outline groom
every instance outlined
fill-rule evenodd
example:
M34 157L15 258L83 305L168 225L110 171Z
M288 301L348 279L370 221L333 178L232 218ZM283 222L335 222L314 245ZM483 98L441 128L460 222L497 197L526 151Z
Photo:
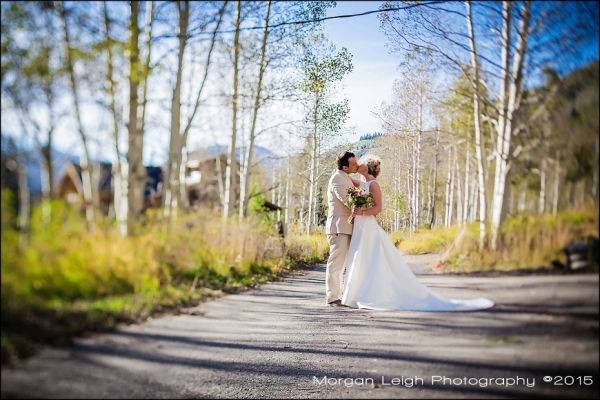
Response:
M330 248L326 271L326 304L340 304L343 290L344 261L349 249L353 226L347 221L351 214L351 210L346 205L348 187L354 186L349 174L357 172L358 166L354 153L347 151L337 156L337 163L338 170L333 173L329 180L327 192L328 206L328 214L326 226L326 233Z

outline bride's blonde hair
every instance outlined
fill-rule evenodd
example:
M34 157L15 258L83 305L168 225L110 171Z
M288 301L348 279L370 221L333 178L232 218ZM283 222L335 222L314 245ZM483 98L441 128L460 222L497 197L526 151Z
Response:
M374 155L370 154L366 154L359 159L359 164L366 164L367 168L367 173L371 175L376 178L379 175L380 171L381 159Z

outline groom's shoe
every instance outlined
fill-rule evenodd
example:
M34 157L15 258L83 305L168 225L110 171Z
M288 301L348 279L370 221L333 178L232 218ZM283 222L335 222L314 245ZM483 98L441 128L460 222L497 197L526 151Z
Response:
M341 299L339 299L328 303L329 306L340 306L341 304Z

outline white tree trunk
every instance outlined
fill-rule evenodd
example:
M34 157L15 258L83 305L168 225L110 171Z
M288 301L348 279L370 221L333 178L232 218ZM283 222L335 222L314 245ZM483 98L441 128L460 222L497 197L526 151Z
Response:
M558 211L559 197L560 175L560 154L561 153L557 152L555 157L554 164L553 190L552 209L552 213L555 217Z
M179 186L178 203L182 209L188 209L190 205L188 193L188 186L186 182L186 172L187 166L186 166L188 158L187 152L187 148L184 146L181 150L180 160L179 165L179 177L178 179L179 183L178 188Z
M176 3L179 20L178 43L178 59L175 83L171 99L170 141L166 172L164 182L164 216L168 217L177 212L180 187L180 183L181 154L183 145L181 135L181 87L183 68L183 62L187 40L187 33L189 17L189 2L185 1Z
M415 199L414 222L414 230L417 231L420 221L421 200L420 197L420 171L421 167L420 162L421 150L422 128L423 98L422 87L419 96L418 121L417 137L416 140L415 169L415 186L414 195Z
M277 182L276 177L276 173L273 169L271 172L271 200L270 198L271 203L275 204L276 200L276 184Z
M492 205L492 219L496 218L499 220L500 212L493 209L498 206L497 196L502 197L503 193L497 193L500 187L499 183L499 179L502 174L502 156L504 133L506 125L506 121L508 102L508 88L510 80L510 72L509 68L510 58L512 10L512 2L503 0L502 16L503 26L501 37L501 51L502 79L500 87L499 102L499 113L496 128L495 157L495 169ZM494 242L494 238L492 238L492 243Z
M114 185L113 189L114 191L114 210L119 232L121 236L126 236L128 232L127 227L128 204L127 199L127 166L124 162L120 164L115 165L113 169Z
M470 204L470 208L468 218L468 222L472 223L476 220L478 215L478 210L477 212L479 206L478 201L478 175L476 169L471 168L470 181L470 198L469 202ZM471 161L476 161L475 159Z
M546 195L546 157L542 156L540 172L540 189L538 207L538 213L542 215L545 211Z
M317 140L318 145L317 146L316 160L315 173L315 189L313 201L314 201L313 210L313 217L312 226L318 226L318 193L319 189L320 171L321 147L322 144L319 138Z
M416 185L416 138L410 137L409 142L406 147L411 149L407 151L410 153L410 166L408 169L408 186L407 190L409 202L409 207L410 213L409 218L409 222L410 232L416 232L416 195L415 191Z
M471 207L470 198L470 162L471 154L470 149L470 145L467 141L467 149L465 157L465 164L464 187L463 213L462 217L461 224L467 222L469 213Z
M436 132L434 154L434 161L433 184L432 203L431 210L431 214L429 224L430 230L434 226L436 221L436 207L437 185L437 178L439 159L439 128L436 128Z
M301 226L305 224L305 213L306 195L305 197L306 189L306 183L307 182L303 181L302 190L300 193L300 202L299 221L299 225Z
M310 227L313 222L314 206L314 200L316 193L317 167L318 145L318 119L317 119L319 103L319 94L315 93L315 103L313 113L313 130L310 142L310 172L309 183L308 206L308 215L306 221L306 232L310 234Z
M127 219L128 215L127 200L127 165L122 159L120 148L120 117L117 110L116 99L117 86L114 77L113 51L111 45L107 45L107 70L106 74L108 98L109 108L112 115L112 126L114 146L114 154L115 164L112 169L113 177L113 205L119 233L122 237L127 235ZM105 35L105 40L110 43L110 39L111 26L107 3L105 0L103 3Z
M411 164L407 169L406 180L407 203L408 211L408 215L406 219L407 225L411 232L413 232L413 214L414 216L413 207L412 182L412 161Z
M451 224L449 223L451 212L450 213L451 204L450 200L451 198L451 193L452 173L452 169L450 162L448 166L447 175L445 193L445 205L444 226L447 227Z
M456 155L457 151L455 147L453 147L452 152L452 159L450 168L451 170L450 186L449 203L448 226L451 226L452 224L454 209L454 201L456 181Z
M510 169L512 126L513 116L519 108L523 65L523 61L525 54L529 29L530 2L525 1L518 33L517 48L514 55L512 71L502 71L506 75L503 80L503 89L508 81L509 90L505 115L499 115L503 123L498 122L498 126L502 126L502 131L498 131L498 138L495 175L495 181L492 205L492 228L491 247L494 251L497 247L499 229L502 222L505 192L506 188L506 178ZM505 21L503 32L502 48L503 56L503 68L508 65L510 40L504 40L505 37L509 38L509 33L504 31L510 29L510 23ZM510 21L510 13L505 20ZM510 7L505 5L503 9L503 18L505 8ZM506 100L506 95L502 96Z
M269 34L269 24L271 8L271 0L267 1L267 8L265 16L263 34L261 46L260 56L258 77L254 102L254 106L247 150L242 170L239 202L240 200L239 213L240 220L246 215L247 209L247 198L249 189L251 169L252 164L256 133L256 128L258 113L261 106L261 95L263 87L263 79L266 68L266 57L267 45Z
M485 172L483 159L485 159L484 148L482 140L481 127L481 116L479 92L479 63L477 57L477 52L475 36L472 20L472 15L471 2L467 0L466 5L467 26L471 51L471 65L473 76L471 83L473 94L473 101L475 136L475 141L477 168L479 203L479 249L484 248L486 237L486 225L485 221L487 216L486 205Z
M228 218L230 211L234 207L235 182L237 174L237 161L236 157L237 137L238 89L238 79L239 70L238 66L239 62L240 45L239 41L241 20L241 1L237 0L236 23L233 46L234 57L233 74L232 114L232 131L229 146L225 182L225 199L223 213L223 218Z
M283 203L283 195L284 195L282 182L281 177L281 172L277 175L279 175L279 184L277 188L277 199L276 203L280 208ZM281 210L277 209L277 221L281 221Z
M431 208L431 196L432 192L431 183L431 177L432 173L429 169L427 176L427 181L425 186L426 188L426 194L427 204L425 208L426 214L425 220L428 224L429 223L431 215L430 216Z
M58 5L63 23L67 70L68 72L73 100L76 120L78 132L82 143L83 152L80 161L80 165L82 173L82 182L85 211L88 229L94 229L95 223L94 197L92 183L89 149L86 135L81 116L80 107L80 103L77 78L75 77L74 65L69 28L69 24L63 2L59 2Z
M224 207L225 197L224 192L223 173L221 161L221 156L220 154L216 156L215 162L215 166L219 197L221 208L222 210Z
M128 143L127 162L129 170L127 175L128 179L128 188L127 192L128 198L128 233L132 232L134 223L142 211L144 203L144 189L146 178L146 172L143 163L143 133L139 131L138 120L138 108L139 104L138 97L140 65L138 39L139 41L139 28L138 23L139 3L131 2L130 32L129 45L130 49L129 64L130 69L129 74L129 110L128 133Z
M285 198L285 205L284 220L286 231L290 221L290 209L291 203L290 199L291 191L291 158L288 153L287 162L286 175Z
M145 120L147 105L147 93L150 70L152 44L154 15L154 1L149 1L149 6L147 1L146 4L146 20L147 32L145 45L146 51L144 65L144 72L142 78L143 82L142 89L141 111L138 124L139 130L143 133L145 130Z
M461 183L460 168L458 157L458 153L455 162L455 168L454 166L456 177L455 179L456 183L456 202L457 214L456 219L457 225L462 224L463 212L463 206L462 202L463 200Z

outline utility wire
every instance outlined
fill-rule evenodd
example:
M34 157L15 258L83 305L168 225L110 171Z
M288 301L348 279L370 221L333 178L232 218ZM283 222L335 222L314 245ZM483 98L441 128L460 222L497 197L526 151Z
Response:
M271 29L289 25L299 25L315 23L335 19L349 18L378 13L397 11L406 10L421 6L436 4L446 3L449 1L432 1L416 3L398 7L390 7L353 14L344 14L306 20L290 21L286 21L266 26ZM240 31L249 30L264 30L265 26L259 26L243 27L239 29ZM231 29L229 30L222 30L213 33L219 34L235 33L236 29ZM160 38L173 37L177 37L177 35L161 35ZM201 32L196 35L211 34L214 32Z

